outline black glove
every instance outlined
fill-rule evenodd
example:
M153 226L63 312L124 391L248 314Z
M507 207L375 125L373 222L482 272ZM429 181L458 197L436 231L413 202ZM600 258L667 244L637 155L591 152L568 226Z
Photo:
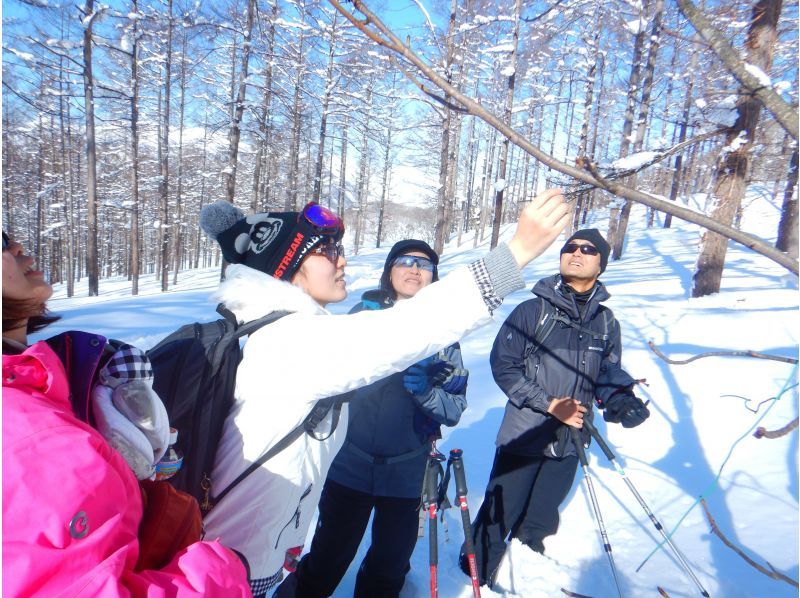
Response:
M650 413L643 401L632 394L625 394L621 393L613 396L606 402L605 408L603 416L605 421L611 423L621 423L623 427L628 428L636 427L645 421L649 417Z

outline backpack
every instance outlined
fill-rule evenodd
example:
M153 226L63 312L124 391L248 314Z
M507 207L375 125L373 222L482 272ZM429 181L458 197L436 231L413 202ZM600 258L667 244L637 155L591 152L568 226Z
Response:
M169 479L173 486L194 496L205 514L246 477L305 433L313 434L315 428L331 409L335 409L331 433L335 430L344 397L334 397L318 401L303 422L262 455L229 485L220 491L213 488L212 471L225 420L234 402L236 372L242 358L240 339L281 318L291 312L278 311L256 320L239 325L237 319L222 303L216 309L224 318L212 322L187 324L169 335L147 352L154 372L154 389L164 403L172 426L178 430L177 449L183 453L183 465L176 475Z

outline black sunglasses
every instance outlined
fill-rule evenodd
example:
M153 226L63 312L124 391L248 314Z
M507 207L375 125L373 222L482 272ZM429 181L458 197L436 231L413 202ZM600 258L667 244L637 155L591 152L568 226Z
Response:
M325 256L328 260L334 264L337 264L339 257L345 257L345 250L342 243L334 241L330 241L316 246L311 252L311 253Z
M6 231L2 231L2 250L7 250L9 246L10 242L9 236L4 232Z
M567 243L561 250L561 254L570 254L574 253L578 249L580 249L581 253L585 255L589 255L594 256L599 254L599 250L592 245L587 244Z
M408 255L403 255L393 259L393 266L404 268L412 268L415 264L418 269L433 272L434 268L433 262L428 258L420 256Z

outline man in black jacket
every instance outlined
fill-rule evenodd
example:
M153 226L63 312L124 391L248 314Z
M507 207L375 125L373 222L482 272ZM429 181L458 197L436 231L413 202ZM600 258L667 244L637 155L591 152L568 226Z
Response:
M505 321L494 342L490 358L494 379L509 398L496 442L497 449L484 500L473 524L473 536L479 577L482 584L492 585L506 548L505 540L509 534L539 553L544 551L543 539L557 531L559 521L558 508L572 486L578 463L576 449L570 438L569 426L582 429L584 420L593 418L592 402L604 409L604 420L628 427L638 426L650 415L647 406L631 392L635 380L620 367L621 343L620 327L611 310L600 304L610 296L598 278L607 265L610 247L597 229L584 229L573 234L561 249L559 274L542 279L533 288L536 298L521 303ZM581 430L582 439L588 446L589 434ZM468 572L466 558L462 555L461 568Z

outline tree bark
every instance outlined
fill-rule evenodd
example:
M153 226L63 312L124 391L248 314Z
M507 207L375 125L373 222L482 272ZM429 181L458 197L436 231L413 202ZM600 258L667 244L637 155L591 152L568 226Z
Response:
M504 115L504 122L510 127L512 123L512 114L516 77L519 34L521 6L521 0L515 0L513 17L514 25L512 36L512 48L510 58L510 66L512 70L507 79ZM495 248L499 241L500 227L502 223L503 206L505 189L508 185L508 179L507 161L509 150L509 139L505 136L502 143L500 161L498 167L498 176L503 182L496 190L494 206L494 219L490 244L490 248Z
M798 258L798 199L795 193L798 181L798 148L796 143L790 159L787 180L783 200L776 247L794 258Z
M86 0L83 11L85 20L83 38L83 74L86 130L85 131L87 170L87 232L86 267L88 278L88 296L95 296L99 295L99 282L97 232L97 174L95 132L94 99L94 85L92 63L93 23L98 13L94 13L94 0Z
M133 5L131 64L131 93L130 102L132 166L131 179L132 208L131 215L131 250L130 259L131 293L135 297L138 293L141 257L140 259L140 232L139 221L140 217L139 210L140 206L139 189L139 114L138 110L139 88L139 74L138 69L139 57L138 0L132 0Z
M714 207L711 218L726 225L731 224L739 208L746 189L746 178L749 166L751 149L762 105L744 86L739 89L739 101L737 109L737 118L726 138L726 145L718 162L713 193ZM760 0L754 7L746 41L748 63L757 67L767 74L770 70L774 45L777 38L777 25L781 9L782 0ZM700 297L719 292L727 249L727 238L707 230L701 242L701 247L693 280L692 297Z
M241 124L246 98L247 79L252 43L252 31L256 9L255 0L248 0L241 65L239 72L239 78L229 134L229 154L228 165L224 172L226 195L227 201L233 203L235 194L236 178L238 163L238 150L241 134Z

